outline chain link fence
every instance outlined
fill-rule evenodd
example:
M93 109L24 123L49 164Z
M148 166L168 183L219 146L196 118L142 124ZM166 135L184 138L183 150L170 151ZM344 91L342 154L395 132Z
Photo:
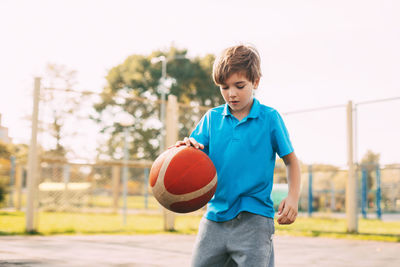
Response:
M130 126L128 136L124 135L124 127L116 123L111 114L118 114L122 109L109 110L109 115L95 117L92 113L80 113L77 121L70 118L63 121L76 131L64 140L63 144L67 149L64 159L59 159L50 153L47 145L54 148L50 152L57 152L55 142L46 144L49 134L42 131L39 140L42 149L47 150L40 158L37 186L37 207L42 211L95 212L120 212L124 202L122 198L123 186L122 170L124 166L125 144L129 155L127 178L127 209L131 212L145 211L162 213L162 209L152 195L148 185L149 171L152 162L159 153L158 146L162 137L165 133L160 124L161 101L145 99L136 97L121 96L113 101L129 103L126 111L134 116L134 124ZM306 162L312 161L312 156L328 161L314 166L303 165L302 173L301 194L299 206L300 211L345 212L345 191L348 174L347 169L329 165L329 160L343 163L344 159L330 158L325 156L327 150L337 151L336 155L342 155L345 149L344 122L344 110L342 106L335 106L323 111L324 116L315 111L299 116L296 112L285 118L301 160L303 151L309 150L309 145L296 146L296 143L308 144L299 140L303 139L319 142L305 158ZM376 174L372 174L374 183L369 184L366 200L366 212L374 212L377 208L377 192L380 191L380 203L383 213L400 212L400 165L380 166L380 182L378 187ZM1 207L23 209L26 203L26 164L21 162L13 165L10 160L2 160L0 166L0 187L4 190ZM186 104L178 103L178 140L189 136L196 124L209 108L190 103ZM286 170L282 162L277 164L275 172L273 197L276 207L287 193L287 183ZM83 151L90 150L89 145L94 146L94 151L108 157L97 157L94 163L79 163L67 159L77 159L76 155ZM360 166L357 172L358 177L359 207L363 207L362 186L362 167ZM51 106L42 106L41 122L51 124L51 118L47 117L52 111ZM90 119L101 124L102 130L93 127L95 133L87 131ZM330 121L329 127L318 127L327 117ZM306 127L297 127L295 123L299 121ZM357 135L362 136L361 126ZM296 128L293 132L290 127ZM78 132L81 127L84 131ZM113 138L108 138L114 133ZM339 149L337 143L341 144ZM67 92L73 94L77 92Z
M383 212L400 212L400 166L396 167L398 168L393 167L389 167L385 169L381 170L382 183L381 188L382 186L382 196Z
M10 187L12 182L11 179L11 162L8 160L4 159L0 159L0 207L8 206L13 203L12 202L11 192L10 191L11 187Z
M80 164L64 162L42 161L40 171L40 177L38 187L38 204L40 210L51 211L95 212L118 212L122 203L121 195L123 188L121 176L124 164L120 162L111 162L99 164ZM151 162L131 162L126 165L128 170L127 181L127 197L128 209L157 209L158 207L155 202L148 187L148 176Z
M123 162L105 162L93 164L82 164L66 162L59 162L52 160L43 160L40 165L40 178L37 185L38 193L38 208L42 211L95 212L120 212L123 206L122 190L123 192L122 175ZM345 212L345 191L348 174L347 170L340 169L334 170L315 170L304 167L301 173L302 180L299 207L299 211L307 212L310 208L310 199L312 202L312 212ZM400 213L400 166L386 166L380 169L380 186L377 182L376 172L372 172L372 185L368 186L365 208L367 213L377 213L377 192L380 188L380 205L382 213ZM162 213L161 207L152 195L148 182L148 178L151 162L129 162L127 180L127 208L132 212L141 212ZM0 170L0 180L4 190L4 198L2 202L2 208L9 208L24 209L26 196L26 171L24 165L17 164L14 171L9 165L2 163ZM287 193L286 176L284 167L278 164L275 172L273 197L276 207ZM358 182L358 197L360 213L362 212L362 166L357 170ZM15 178L10 176L15 171ZM282 185L286 185L282 190Z

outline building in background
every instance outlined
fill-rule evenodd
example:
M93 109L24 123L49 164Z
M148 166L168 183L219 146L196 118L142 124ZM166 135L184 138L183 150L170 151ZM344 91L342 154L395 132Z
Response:
M9 144L13 141L12 140L8 135L8 128L3 126L2 127L1 118L2 115L0 113L0 141L4 142L3 143Z

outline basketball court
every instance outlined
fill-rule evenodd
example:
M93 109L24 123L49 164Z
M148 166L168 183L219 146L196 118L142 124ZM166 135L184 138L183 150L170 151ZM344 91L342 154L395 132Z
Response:
M0 237L0 266L53 266L57 267L66 266L127 266L144 267L167 266L190 266L191 250L195 239L195 235L185 235L165 234L163 235L139 235L123 236L119 235L71 236L6 236ZM277 236L275 239L276 267L297 266L324 266L328 267L349 266L400 266L400 258L398 254L400 250L400 244L396 243L348 240L340 239L316 238Z

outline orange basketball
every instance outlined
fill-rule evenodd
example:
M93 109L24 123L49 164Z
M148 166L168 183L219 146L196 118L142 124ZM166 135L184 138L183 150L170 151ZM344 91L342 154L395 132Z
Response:
M199 209L205 205L214 195L217 185L217 176L215 167L209 157L203 152L192 147L181 146L169 149L161 154L153 163L150 173L150 184L154 196L162 206L174 212L183 213L191 212Z

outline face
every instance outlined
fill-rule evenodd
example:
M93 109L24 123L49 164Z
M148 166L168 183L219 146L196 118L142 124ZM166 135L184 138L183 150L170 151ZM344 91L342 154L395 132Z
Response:
M220 90L223 97L227 104L229 105L231 113L236 117L242 118L246 117L249 113L251 109L253 102L253 91L257 89L259 81L259 79L253 83L247 80L246 76L240 73L233 73L226 81L224 85L220 85Z

